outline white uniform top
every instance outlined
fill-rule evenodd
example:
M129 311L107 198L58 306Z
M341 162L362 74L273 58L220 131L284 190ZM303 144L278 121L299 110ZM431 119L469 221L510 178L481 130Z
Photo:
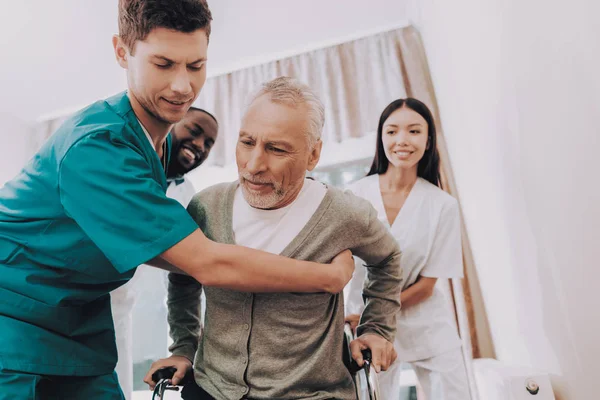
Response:
M398 241L402 252L401 261L404 277L404 289L413 284L419 276L441 278L458 278L463 276L460 221L458 205L456 200L438 187L419 177L391 227L388 222L381 193L378 175L371 175L352 184L348 188L357 195L369 200L377 212L380 220L387 226ZM406 362L426 359L460 346L455 319L450 306L444 295L436 285L433 295L425 301L400 311L397 320L397 329L395 345L399 360ZM361 295L365 277L363 268L357 268L354 276L345 289L346 314L360 314L364 307Z
M183 182L174 180L170 181L167 189L166 196L173 199L177 201L183 206L187 208L193 197L197 193L191 181L184 174L183 178Z

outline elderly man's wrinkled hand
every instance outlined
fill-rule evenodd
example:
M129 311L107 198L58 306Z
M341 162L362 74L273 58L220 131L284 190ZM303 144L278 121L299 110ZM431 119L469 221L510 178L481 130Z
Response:
M152 380L152 375L159 369L170 367L174 367L176 371L171 380L173 385L178 385L185 376L188 371L192 369L192 362L184 356L171 355L170 357L153 362L150 369L144 378L144 382L149 385L150 390L154 389L157 383Z
M371 349L372 365L375 369L378 372L387 370L397 358L397 354L392 344L381 336L371 333L366 333L352 341L350 345L352 356L359 366L363 366L364 362L362 354L362 350Z

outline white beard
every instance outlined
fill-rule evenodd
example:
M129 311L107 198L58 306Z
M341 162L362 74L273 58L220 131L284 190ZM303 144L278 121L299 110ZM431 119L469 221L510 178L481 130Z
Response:
M268 194L264 195L257 194L247 189L244 184L241 184L242 191L244 198L248 204L252 207L259 209L269 209L273 208L283 199L285 194L282 191L275 189Z

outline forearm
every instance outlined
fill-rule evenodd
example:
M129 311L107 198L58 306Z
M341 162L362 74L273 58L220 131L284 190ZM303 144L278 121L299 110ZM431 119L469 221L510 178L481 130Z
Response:
M206 270L204 285L253 292L337 292L342 290L345 282L341 276L337 277L332 274L332 269L317 263L297 260L276 255L244 247L225 244L215 243L215 255L211 264L205 264L201 259L199 267Z
M394 337L396 328L396 316L400 310L400 291L402 279L399 265L400 261L400 252L394 252L379 265L371 265L367 266L367 278L363 290L363 295L365 298L365 306L357 332L360 335L368 332L375 333L391 341Z
M344 268L345 264L354 265L349 254L343 263L335 266L296 260L244 247L213 242L205 237L199 229L189 236L162 254L162 258L174 265L204 285L250 292L327 292L336 293L341 291L351 276L352 268Z
M426 300L432 296L435 283L435 278L428 278L419 277L417 281L402 292L400 296L400 299L403 309L413 306L422 302ZM430 281L433 279L433 282Z
M173 354L183 356L193 361L200 336L201 324L201 286L197 281L190 277L177 274L169 274L169 281L167 297L169 331L174 343L168 348Z
M366 333L375 333L392 342L396 332L396 317L400 309L400 293L403 281L403 272L401 266L401 252L396 240L389 231L378 219L377 211L370 205L366 208L368 211L368 215L363 232L358 239L359 245L351 250L366 263L367 275L362 291L365 303L365 307L357 331L359 335Z
M364 236L367 240L367 244L355 250L357 255L366 262L367 276L362 290L365 301L365 308L362 314L361 322L357 330L359 335L368 332L376 333L391 342L394 338L396 329L396 317L400 310L400 294L403 282L403 272L401 266L401 252L395 239L377 219L375 214L372 214L369 229Z

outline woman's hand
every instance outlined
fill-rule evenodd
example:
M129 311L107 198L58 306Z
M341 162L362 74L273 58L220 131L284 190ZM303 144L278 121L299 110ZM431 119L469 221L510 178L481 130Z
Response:
M402 309L405 309L426 300L432 296L438 278L434 278L419 276L415 282L415 283L410 286L401 292L400 299Z
M355 332L360 320L360 314L350 314L345 317L345 322L349 323L353 332Z
M332 272L332 279L330 284L326 286L326 291L333 294L341 292L351 279L355 268L355 263L350 250L345 250L336 256L331 262Z

